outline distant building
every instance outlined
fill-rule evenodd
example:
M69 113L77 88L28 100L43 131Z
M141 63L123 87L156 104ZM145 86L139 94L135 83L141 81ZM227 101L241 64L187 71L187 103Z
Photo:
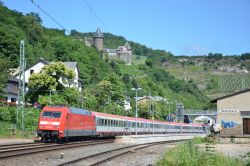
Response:
M151 100L152 101L159 102L157 101L162 101L165 99L163 97L159 96L145 96L141 97L137 97L137 99L135 96L135 100L139 103L146 103L150 101Z
M228 95L215 99L210 102L215 103L217 103L217 123L220 123L224 129L221 133L232 136L240 134L250 134L250 103L249 105L250 97L250 89L246 89L246 90L241 91Z
M98 27L96 31L93 36L93 39L86 37L84 38L84 42L86 46L94 46L99 51L103 51L103 56L107 55L108 57L108 59L115 59L123 61L128 65L131 65L132 61L132 50L128 42L125 43L124 46L119 46L118 48L114 49L108 48L104 48L104 37L99 27Z
M126 42L124 46L120 46L116 49L110 49L108 48L104 49L104 53L106 53L109 57L111 59L118 59L124 61L127 65L131 65L132 61L132 50L128 42Z
M124 100L124 110L127 111L128 111L132 108L130 104L130 101L126 100Z
M18 90L19 80L14 78L11 78L7 80L7 85L5 89L4 88L5 95L4 93L5 99L3 100L0 101L3 102L9 103L13 105L16 105L17 104L18 94Z
M74 71L75 77L73 81L69 84L65 85L61 82L65 87L74 87L78 89L80 92L82 89L82 82L79 78L79 70L77 64L77 62L62 62L66 67ZM48 65L52 62L48 62L40 58L37 63L32 66L29 68L25 70L25 83L28 83L29 81L30 76L34 73L40 73L40 72L44 66ZM18 73L19 72L15 73L14 78L19 79L19 77Z

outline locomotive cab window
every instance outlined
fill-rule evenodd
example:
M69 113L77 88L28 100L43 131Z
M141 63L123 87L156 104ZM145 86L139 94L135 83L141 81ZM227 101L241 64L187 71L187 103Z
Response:
M45 118L60 118L61 116L61 112L56 112L48 111L44 111L42 117Z

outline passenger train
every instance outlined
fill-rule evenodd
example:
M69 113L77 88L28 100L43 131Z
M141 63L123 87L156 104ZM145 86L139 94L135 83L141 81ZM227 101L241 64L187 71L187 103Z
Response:
M156 133L154 134L167 133L203 133L205 130L204 126L200 124L192 124L182 123L170 122L129 117L116 115L97 112L91 112L85 109L75 108L64 106L45 106L41 112L38 124L37 134L41 139L44 142L64 141L69 138L76 137L101 137L121 135L136 134L134 133L143 134L149 134Z

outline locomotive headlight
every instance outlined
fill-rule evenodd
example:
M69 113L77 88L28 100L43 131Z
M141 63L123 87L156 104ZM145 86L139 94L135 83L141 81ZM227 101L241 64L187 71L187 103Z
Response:
M63 132L64 131L59 131L59 134L62 134Z

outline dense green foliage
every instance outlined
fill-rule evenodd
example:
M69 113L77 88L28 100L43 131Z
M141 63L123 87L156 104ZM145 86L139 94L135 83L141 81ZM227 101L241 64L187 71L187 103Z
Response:
M14 68L18 66L19 50L19 43L21 39L25 40L27 67L31 66L36 62L39 57L41 57L48 61L77 61L80 72L80 77L86 85L100 81L109 70L109 66L103 61L99 53L94 48L86 47L82 42L78 40L74 40L72 37L64 35L64 31L53 29L48 29L41 26L41 19L37 14L33 13L28 14L25 16L21 13L16 11L12 11L8 9L4 6L0 4L0 56L8 58L12 62L10 67Z
M4 90L6 86L7 82L7 78L8 80L10 69L9 71L10 66L10 62L7 58L3 57L0 54L0 74L1 72L0 77L0 99L2 98L4 93L5 93Z
M215 152L207 152L206 149L199 149L196 142L192 140L187 142L183 144L178 145L177 147L171 149L166 152L163 159L156 164L159 166L163 166L167 165L172 166L201 166L199 165L205 166L209 166L213 165L220 166L220 165L227 166L239 166L248 165L250 161L248 160L239 160L227 157Z
M0 130L1 130L0 134L0 138L34 138L35 136L35 132L37 128L39 113L40 115L40 110L38 109L30 108L26 108L25 111L25 119L24 124L25 130L23 131L16 127L16 113L17 109L14 107L0 107ZM20 121L19 121L18 125L19 127L21 126ZM21 114L22 113L18 114L21 115Z
M99 111L117 114L134 116L133 108L130 112L124 112L122 107L124 99L128 99L132 102L132 106L135 107L134 99L135 95L131 88L140 86L143 90L138 94L141 96L145 95L160 96L164 97L173 102L175 101L184 103L187 108L191 108L200 109L208 107L207 98L199 91L197 91L196 86L191 82L184 82L170 75L163 67L170 59L175 59L171 53L160 50L154 50L138 43L129 41L134 53L138 55L143 55L148 57L145 64L127 66L123 63L118 61L106 61L102 59L101 53L94 48L85 46L81 39L86 36L93 38L93 33L82 33L72 30L70 36L66 36L62 30L44 28L41 24L42 20L37 13L30 13L24 16L23 14L16 11L12 11L0 4L0 22L1 26L0 31L0 48L1 56L11 61L10 68L18 67L19 43L21 39L25 40L27 67L34 65L39 57L43 58L47 61L76 61L79 68L79 77L83 82L84 90L80 93L72 89L58 87L58 78L63 75L58 73L57 78L52 77L54 70L48 70L39 76L35 75L31 77L31 83L29 86L33 95L25 96L32 103L36 101L43 105L52 104L59 104L63 103L67 105L80 107L82 106L94 111ZM104 33L105 40L104 41L105 47L114 48L125 44L126 40L125 38L107 33ZM166 103L160 101L154 103L155 117L159 119L164 119L166 115ZM147 106L141 106L144 110L139 111L139 116L148 118L152 117ZM170 109L173 113L176 107L172 105Z
M38 117L39 117L40 110L32 108L26 108L25 111L25 130L33 131L36 130L38 121ZM17 109L14 107L0 107L0 122L4 122L8 124L16 124L16 113Z

